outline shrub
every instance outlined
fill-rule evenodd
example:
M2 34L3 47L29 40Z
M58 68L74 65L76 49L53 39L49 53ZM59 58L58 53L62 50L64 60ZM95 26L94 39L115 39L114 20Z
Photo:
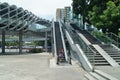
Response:
M29 52L32 53L40 53L44 51L42 49L32 48L34 49L30 49Z

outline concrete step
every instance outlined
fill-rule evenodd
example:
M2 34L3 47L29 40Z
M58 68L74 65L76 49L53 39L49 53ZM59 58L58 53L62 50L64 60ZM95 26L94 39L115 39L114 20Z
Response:
M95 60L95 62L108 62L105 60ZM90 60L90 62L93 62L93 60Z
M102 77L104 77L105 80L119 80L117 79L111 75L108 74L104 72L99 70L95 70L95 74L96 73ZM101 78L100 80L102 80Z
M94 60L106 60L102 57L94 57ZM93 57L88 57L89 60L93 60Z
M93 51L92 53L89 52L84 54L89 55L94 55ZM101 55L98 53L98 52L94 54L96 55Z
M108 51L112 50L110 51L120 51L118 49L114 48L103 48L104 50Z
M88 73L87 73L83 76L85 76L86 80L97 80L97 79Z
M116 62L120 62L120 59L119 59L117 60L116 61Z
M112 57L120 57L120 55L109 55Z
M114 46L110 46L106 47L105 46L101 46L102 48L107 49L115 49L115 47Z
M120 54L120 52L118 51L105 51L109 54L113 53L114 54Z
M108 80L95 73L94 72L90 72L91 75L98 80Z
M118 60L119 59L120 61L120 57L112 57L113 59Z
M120 66L120 62L115 61L119 64Z
M118 58L116 59L120 58L120 56L115 56L111 58Z
M110 65L110 64L106 62L102 63L104 62L100 63L90 63L93 65L97 66L101 66Z
M114 55L120 56L120 53L108 53L108 55L113 56L111 55L115 56Z
M94 53L91 51L83 51L86 53Z
M119 64L120 66L120 63L118 63Z
M104 48L110 48L108 47L112 48L114 48L110 45L99 45Z
M102 55L87 55L87 57L94 57L92 56L97 57L102 57Z

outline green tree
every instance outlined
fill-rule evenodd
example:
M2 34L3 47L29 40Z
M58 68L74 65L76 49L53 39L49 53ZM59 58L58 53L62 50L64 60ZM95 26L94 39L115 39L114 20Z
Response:
M119 31L118 31L120 27L119 22L120 24L120 5L116 6L118 5L116 3L112 1L108 1L107 4L107 9L103 11L103 15L101 15L101 17L104 21L107 28L109 32L114 32L112 33L118 34ZM103 16L103 17L102 18L102 16Z
M106 9L106 2L109 0L92 0L89 6L90 6L88 12L89 10L88 14L90 22L90 23L99 28L103 26L102 22L101 21L103 20L100 19L100 15L104 12L102 11Z
M88 5L90 0L73 0L72 7L73 5L73 13L74 13L78 16L80 13L83 17L83 26L85 22L85 21L89 21L86 19L88 19L88 15L87 17L88 11Z
M86 21L93 25L99 29L102 29L105 34L106 31L110 32L114 32L112 33L118 34L120 20L120 0L91 0L88 6L87 3L88 2L90 1L88 0L73 0L73 11L76 15L81 14L83 17L83 24Z
M80 8L79 10L80 3L79 5L79 0L73 0L72 4L73 8L73 13L74 13L78 16L80 13Z
M98 28L101 28L105 34L106 31L111 32L118 34L119 25L120 21L119 22L120 18L120 7L119 9L120 4L118 7L116 3L110 0L111 1L108 1L105 5L107 6L103 6L105 7L101 9L101 7L95 5L94 7L93 5L92 11L89 11L90 22L95 26Z

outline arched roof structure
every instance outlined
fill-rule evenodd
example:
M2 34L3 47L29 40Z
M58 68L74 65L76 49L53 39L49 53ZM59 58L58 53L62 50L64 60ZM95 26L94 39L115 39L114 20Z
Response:
M0 3L0 30L12 30L21 31L19 30L25 31L29 30L29 27L32 27L33 24L38 24L43 25L47 27L50 27L51 26L51 22L48 20L47 20L40 18L31 12L27 10L24 10L23 8L15 6L16 5L10 5L7 3Z

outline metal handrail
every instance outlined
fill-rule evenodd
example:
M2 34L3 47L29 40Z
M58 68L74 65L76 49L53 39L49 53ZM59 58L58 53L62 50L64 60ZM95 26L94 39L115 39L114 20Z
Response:
M93 66L93 70L94 72L95 62L95 58L96 52L88 45L83 41L77 33L75 34L70 30L71 29L66 27L67 30L75 43L79 44L83 51L83 52L86 51L91 51L93 54L93 64L90 64ZM80 40L79 41L75 41L76 37L78 39L76 40ZM83 45L81 45L82 42ZM85 53L86 57L88 56L86 55ZM84 49L85 49L85 50L84 51Z
M92 67L93 65L93 72L95 68L95 58L96 52L89 46L87 46L90 50L91 51L93 52L93 62Z
M119 42L120 38L120 37L115 34L111 32L109 33L105 34L113 40L114 40L114 42L112 41L110 42L116 45L118 48L120 44ZM109 35L110 33L110 37ZM113 37L114 37L114 38L113 39Z
M66 49L65 45L66 47L65 42L63 32L61 22L60 24L60 20L59 23L60 27L59 27L61 35L62 42L65 55L66 62L67 60L68 62L68 58Z

